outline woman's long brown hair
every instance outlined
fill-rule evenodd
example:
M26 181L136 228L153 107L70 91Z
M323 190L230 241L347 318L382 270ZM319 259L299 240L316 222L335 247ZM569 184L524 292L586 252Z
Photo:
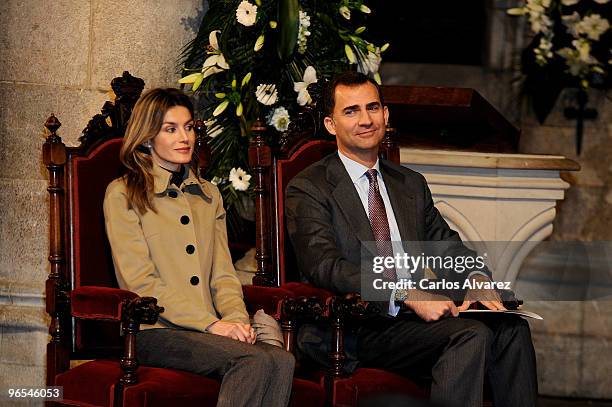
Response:
M169 108L176 106L182 106L188 109L193 119L194 111L192 102L184 93L177 89L169 88L155 88L142 95L135 105L128 123L120 153L121 161L127 169L127 173L125 177L128 199L131 208L135 208L142 214L146 213L149 209L156 212L152 202L152 197L154 188L153 167L152 156L144 144L151 141L159 132L162 126L164 117ZM194 151L190 165L193 171L198 175L197 156Z

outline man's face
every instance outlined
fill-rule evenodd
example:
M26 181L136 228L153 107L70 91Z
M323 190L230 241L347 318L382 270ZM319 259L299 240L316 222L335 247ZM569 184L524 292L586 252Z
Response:
M375 85L368 83L352 86L338 85L335 90L335 105L331 117L324 118L324 123L328 131L336 137L338 149L349 157L370 152L377 152L379 144L383 139L388 118L388 109L382 106Z

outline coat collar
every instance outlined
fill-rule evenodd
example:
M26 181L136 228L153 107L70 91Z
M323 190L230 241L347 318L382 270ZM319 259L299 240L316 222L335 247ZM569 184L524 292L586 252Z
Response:
M181 188L192 193L200 194L207 200L212 200L212 194L207 183L199 180L191 169L188 166L182 165L183 171L188 171L187 177L183 181ZM154 162L152 171L154 179L154 193L157 195L165 195L169 189L174 189L170 183L172 173L158 165L158 164Z

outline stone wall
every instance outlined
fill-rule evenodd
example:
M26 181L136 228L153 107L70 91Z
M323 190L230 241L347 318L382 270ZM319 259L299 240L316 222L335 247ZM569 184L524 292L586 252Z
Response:
M0 3L0 182L0 345L0 388L20 386L39 386L44 384L45 346L47 342L47 316L44 309L44 285L48 271L48 214L47 171L42 165L41 148L44 141L43 124L51 112L63 123L59 133L67 145L75 145L87 121L111 98L109 82L125 70L145 80L147 88L159 86L175 86L178 77L176 63L180 48L194 36L194 29L202 15L202 0L180 0L169 2L161 0L61 0L51 1L29 0L5 0Z

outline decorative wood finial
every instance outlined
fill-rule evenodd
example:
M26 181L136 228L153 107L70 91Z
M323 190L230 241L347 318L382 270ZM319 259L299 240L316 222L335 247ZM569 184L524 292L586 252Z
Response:
M46 121L44 125L49 131L50 132L50 136L56 136L56 134L57 130L61 127L61 123L53 113L52 113Z

